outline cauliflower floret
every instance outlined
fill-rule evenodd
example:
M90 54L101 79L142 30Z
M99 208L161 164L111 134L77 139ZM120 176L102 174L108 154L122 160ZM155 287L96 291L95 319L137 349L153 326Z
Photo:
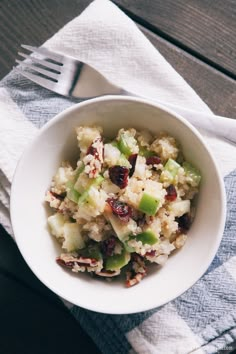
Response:
M95 140L98 138L101 138L101 135L103 131L102 127L97 126L93 127L85 127L81 126L76 128L77 139L78 141L78 145L81 151L82 155L85 155L89 147L93 142Z
M153 175L152 174L151 170L147 168L146 162L146 158L138 155L137 158L135 166L135 170L133 176L140 179L149 178Z
M121 154L118 148L114 146L111 144L105 144L104 147L104 161L108 166L112 166L116 165L119 159Z
M131 154L135 154L139 152L139 148L137 142L136 138L135 140L136 130L132 128L127 130L126 130L122 128L122 129L119 130L117 139L119 140L117 141L121 141L125 142L126 148L130 150Z
M72 168L69 164L64 163L64 166L60 167L59 168L57 172L53 178L51 186L51 191L58 194L62 194L62 193L66 192L66 183L72 179L74 172Z
M170 158L175 160L176 159L179 152L178 147L177 149L177 144L176 140L172 137L164 133L162 133L158 138L154 140L150 147L152 151L156 152L159 157L163 160L165 161L169 159Z
M93 218L103 213L106 205L106 200L108 197L107 193L101 189L99 190L95 187L91 186L88 191L88 196L87 200L83 204L79 206L78 210L73 216L76 220L79 219L84 219L89 221Z
M105 237L105 231L106 221L104 217L102 216L98 216L93 220L84 224L83 226L83 230L88 232L88 237L93 240L98 242L102 241Z
M140 146L148 148L150 145L153 138L150 132L146 130L142 130L144 131L137 132L137 133L136 137L140 145Z

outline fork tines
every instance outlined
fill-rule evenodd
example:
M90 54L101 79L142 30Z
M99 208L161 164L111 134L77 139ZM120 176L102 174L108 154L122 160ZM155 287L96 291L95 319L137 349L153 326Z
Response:
M31 46L25 45L21 45L21 47L33 53L29 54L26 54L22 52L18 52L18 55L25 59L30 59L24 62L16 59L16 63L20 64L24 68L32 70L42 75L47 78L45 81L51 80L52 81L57 82L58 76L61 72L61 68L63 65L63 56L57 53L53 53L44 47L38 48ZM37 77L37 84L40 76L34 74L28 71L27 72L16 66L17 71L19 71L28 78L34 81ZM41 59L32 55L35 53L40 55L44 57ZM43 77L40 78L43 79ZM47 82L44 83L47 84Z

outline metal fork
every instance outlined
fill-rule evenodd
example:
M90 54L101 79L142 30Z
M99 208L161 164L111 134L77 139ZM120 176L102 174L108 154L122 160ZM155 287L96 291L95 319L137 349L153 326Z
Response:
M96 70L87 64L70 57L66 56L50 51L44 47L37 48L32 46L24 45L20 46L32 54L30 55L18 51L18 55L28 60L22 61L16 59L16 63L21 65L13 68L25 77L39 85L64 96L79 98L88 98L111 94L116 95L126 95L140 97L133 93L127 91L111 82ZM181 115L198 128L202 128L231 142L236 144L236 120L219 116L214 116L210 114L201 113L181 107L172 104L151 99L152 100L171 109ZM36 53L37 56L32 55Z

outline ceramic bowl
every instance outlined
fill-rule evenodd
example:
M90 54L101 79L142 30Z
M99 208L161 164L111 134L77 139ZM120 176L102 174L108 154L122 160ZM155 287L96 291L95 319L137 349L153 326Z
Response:
M201 136L195 128L185 120L173 112L161 106L143 99L113 96L92 99L75 105L56 116L40 130L37 136L22 156L15 173L11 195L11 216L13 228L17 244L24 258L37 277L50 289L63 298L76 305L98 312L114 314L134 313L160 306L176 298L192 286L206 271L213 259L220 243L224 227L226 207L224 185L215 161ZM50 234L47 227L47 218L48 210L44 202L45 193L49 187L51 179L62 160L71 160L78 151L75 130L76 125L101 125L104 129L104 136L114 136L121 127L133 127L137 129L148 129L154 133L165 131L176 138L181 145L185 158L201 170L202 180L198 198L196 216L189 232L187 242L183 248L171 256L165 265L145 277L140 284L130 288L126 288L121 280L110 282L93 278L86 274L75 274L59 266L55 261L56 257L60 254L60 248L55 240Z

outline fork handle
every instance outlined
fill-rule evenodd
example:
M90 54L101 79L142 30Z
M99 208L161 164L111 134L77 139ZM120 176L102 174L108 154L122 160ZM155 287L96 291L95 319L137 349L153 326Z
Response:
M205 130L234 144L236 144L236 119L229 118L221 116L210 114L200 112L188 109L182 107L152 99L148 98L151 101L159 103L168 108L174 111L179 114L197 128ZM141 96L135 95L127 92L124 94L142 98Z

